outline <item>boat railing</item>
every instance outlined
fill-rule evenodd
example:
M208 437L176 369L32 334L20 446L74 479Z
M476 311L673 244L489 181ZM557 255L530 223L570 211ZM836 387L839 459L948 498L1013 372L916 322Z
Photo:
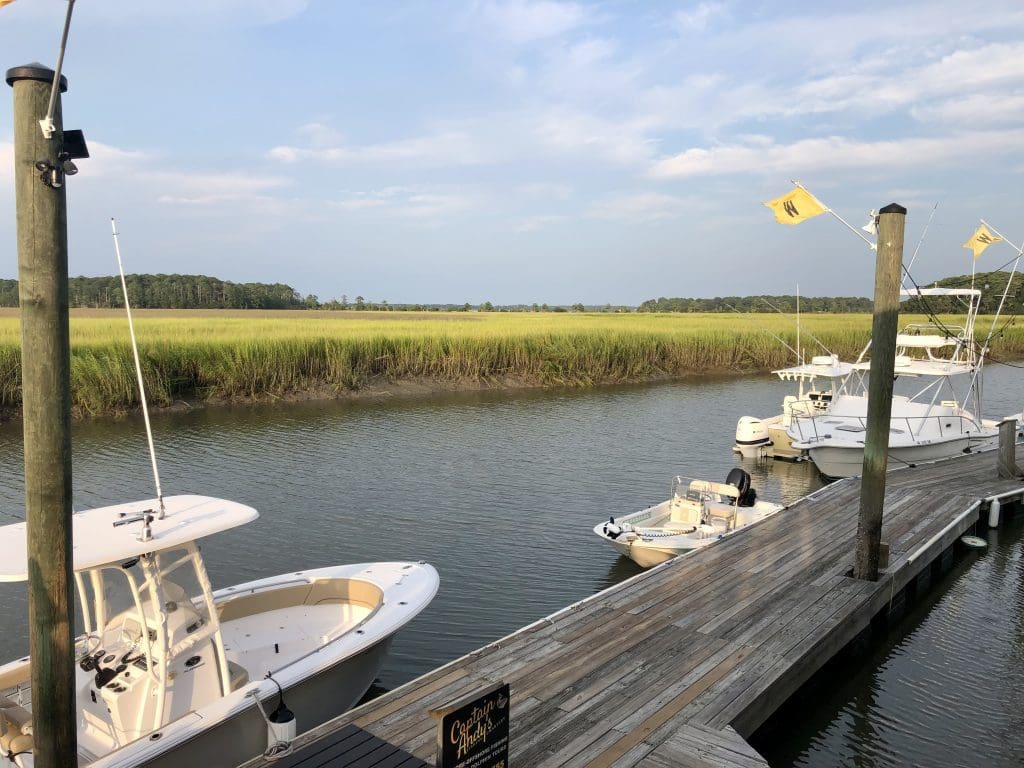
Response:
M890 435L909 435L916 440L925 437L947 438L953 436L976 434L980 432L980 424L973 416L961 414L955 415L944 415L935 414L923 416L895 416L890 418ZM832 438L838 433L853 434L866 434L867 426L867 417L862 415L848 416L837 414L818 415L793 413L791 424L796 431L800 442L813 443Z

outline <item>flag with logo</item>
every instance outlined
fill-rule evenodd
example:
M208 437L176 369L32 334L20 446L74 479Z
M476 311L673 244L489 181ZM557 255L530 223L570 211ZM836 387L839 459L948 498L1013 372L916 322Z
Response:
M977 260L985 249L991 244L1002 241L1003 238L990 232L986 226L981 225L972 236L962 247L972 249L974 259Z
M772 210L778 223L795 225L815 216L824 213L828 210L806 190L801 187L797 187L784 195L764 203L768 207Z

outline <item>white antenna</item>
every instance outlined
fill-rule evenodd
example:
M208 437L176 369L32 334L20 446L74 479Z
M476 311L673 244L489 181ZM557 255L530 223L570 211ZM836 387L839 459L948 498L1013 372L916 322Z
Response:
M112 233L119 270L128 321L135 366L151 461L156 488L157 496L160 508L156 519L164 519L165 511L151 428L139 355L136 340L126 284L125 274L122 262L115 220L111 218Z
M800 341L800 297L799 284L796 285L796 321L797 327L796 331L797 351L798 349L797 361L798 365L802 365L804 361Z

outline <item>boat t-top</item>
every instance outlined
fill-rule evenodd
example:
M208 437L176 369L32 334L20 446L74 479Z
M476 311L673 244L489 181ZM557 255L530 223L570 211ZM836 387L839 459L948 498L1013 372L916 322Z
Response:
M742 416L737 423L733 451L748 459L773 458L794 461L806 459L806 451L793 447L787 431L792 421L793 414L823 413L827 410L843 382L854 369L854 364L840 361L836 354L813 356L809 362L773 371L781 380L797 382L797 393L784 396L781 414L765 418Z
M894 394L892 400L888 453L890 469L954 456L977 449L994 447L998 439L998 421L980 418L980 378L987 349L976 349L974 329L982 291L972 288L930 288L901 289L902 297L954 297L966 307L963 325L952 326L937 322L907 324L897 335L893 375L915 383L918 389L909 395ZM794 448L806 450L820 471L828 477L848 477L862 472L868 403L866 377L872 364L864 359L867 348L825 410L802 407L794 410L787 431Z
M285 574L213 591L197 541L255 520L258 511L243 504L199 495L181 495L92 509L72 516L74 577L84 633L75 642L78 764L105 768L137 766L233 766L287 743L289 738L353 707L369 688L381 666L392 636L429 604L438 589L438 573L428 564L412 562L384 562L337 566ZM27 657L0 666L0 765L33 766L31 659ZM0 582L25 581L29 575L25 522L0 527Z

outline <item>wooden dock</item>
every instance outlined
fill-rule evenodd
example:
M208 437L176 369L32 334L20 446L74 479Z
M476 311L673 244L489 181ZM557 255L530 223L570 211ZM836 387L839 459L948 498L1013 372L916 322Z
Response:
M882 541L890 544L890 562L877 583L850 579L859 504L859 479L835 482L769 519L694 554L665 563L429 673L298 738L296 750L353 724L433 765L436 723L429 711L502 680L511 684L510 765L517 768L642 766L646 768L713 766L753 768L767 763L744 741L794 692L853 639L915 578L927 578L931 564L977 522L986 497L1021 498L1024 480L997 480L995 451L888 474ZM272 765L257 758L245 768Z

